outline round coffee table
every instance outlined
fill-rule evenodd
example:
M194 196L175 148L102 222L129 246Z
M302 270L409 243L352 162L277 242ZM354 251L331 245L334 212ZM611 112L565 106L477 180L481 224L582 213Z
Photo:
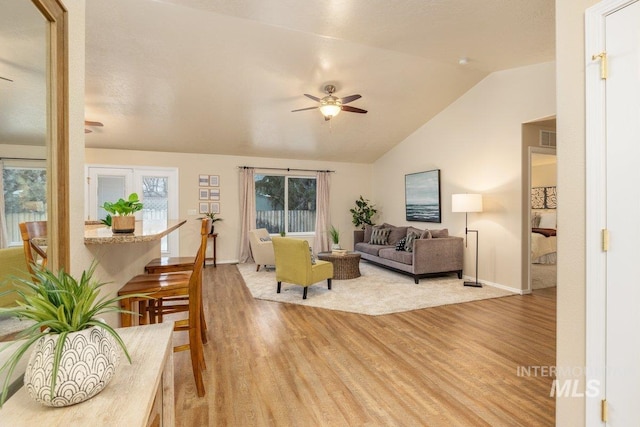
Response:
M321 252L317 254L318 259L330 262L333 264L334 272L333 280L345 280L360 277L359 263L360 261L360 254L355 252L348 252L343 255L339 255L328 252Z

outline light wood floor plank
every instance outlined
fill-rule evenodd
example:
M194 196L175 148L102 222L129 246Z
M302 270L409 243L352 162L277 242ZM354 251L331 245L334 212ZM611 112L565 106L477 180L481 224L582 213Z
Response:
M220 265L204 270L205 313L209 327L209 343L205 345L207 396L197 398L188 352L175 353L176 417L180 426L554 426L555 401L549 395L553 378L538 376L517 376L519 366L551 366L555 364L555 288L534 291L532 295L506 297L380 316L369 316L252 299L235 265Z

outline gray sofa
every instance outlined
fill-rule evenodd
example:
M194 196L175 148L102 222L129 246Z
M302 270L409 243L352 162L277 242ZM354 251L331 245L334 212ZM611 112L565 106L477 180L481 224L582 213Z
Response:
M380 266L405 274L412 275L417 285L420 278L442 273L457 272L458 278L462 278L463 264L463 238L450 236L447 229L439 230L423 230L412 227L400 226L394 226L386 223L377 227L366 226L364 230L358 230L354 232L354 250L360 254L362 259ZM385 244L371 244L370 240L375 228L385 228L390 229ZM396 246L399 241L411 234L416 237L411 251L400 250Z

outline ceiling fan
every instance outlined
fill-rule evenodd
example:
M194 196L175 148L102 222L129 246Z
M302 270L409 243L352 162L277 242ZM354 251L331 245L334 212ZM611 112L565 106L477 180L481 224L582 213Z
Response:
M93 126L102 127L104 126L103 123L95 121L91 121L85 120L84 122L85 126L89 126L91 127ZM85 134L93 132L92 130L85 128L84 132Z
M302 111L315 109L319 109L326 121L327 121L336 116L342 111L366 114L366 110L345 105L362 97L358 94L348 96L340 99L332 94L336 91L336 86L328 84L324 88L325 93L327 93L327 97L319 98L309 94L303 94L307 97L320 103L320 105L315 107L311 107L294 110L292 112Z

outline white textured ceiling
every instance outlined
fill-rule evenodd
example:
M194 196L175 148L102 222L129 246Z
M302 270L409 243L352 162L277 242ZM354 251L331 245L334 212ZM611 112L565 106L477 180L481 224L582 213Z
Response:
M491 72L554 59L554 0L236 0L123 0L93 1L86 2L86 119L105 123L86 136L86 147L95 147L365 162L373 161L397 144ZM307 93L321 97L324 84L335 83L338 97L361 93L362 98L348 105L368 110L368 114L343 113L326 123L317 110L291 113L295 109L317 105L302 94ZM458 65L459 57L468 57L468 65Z

